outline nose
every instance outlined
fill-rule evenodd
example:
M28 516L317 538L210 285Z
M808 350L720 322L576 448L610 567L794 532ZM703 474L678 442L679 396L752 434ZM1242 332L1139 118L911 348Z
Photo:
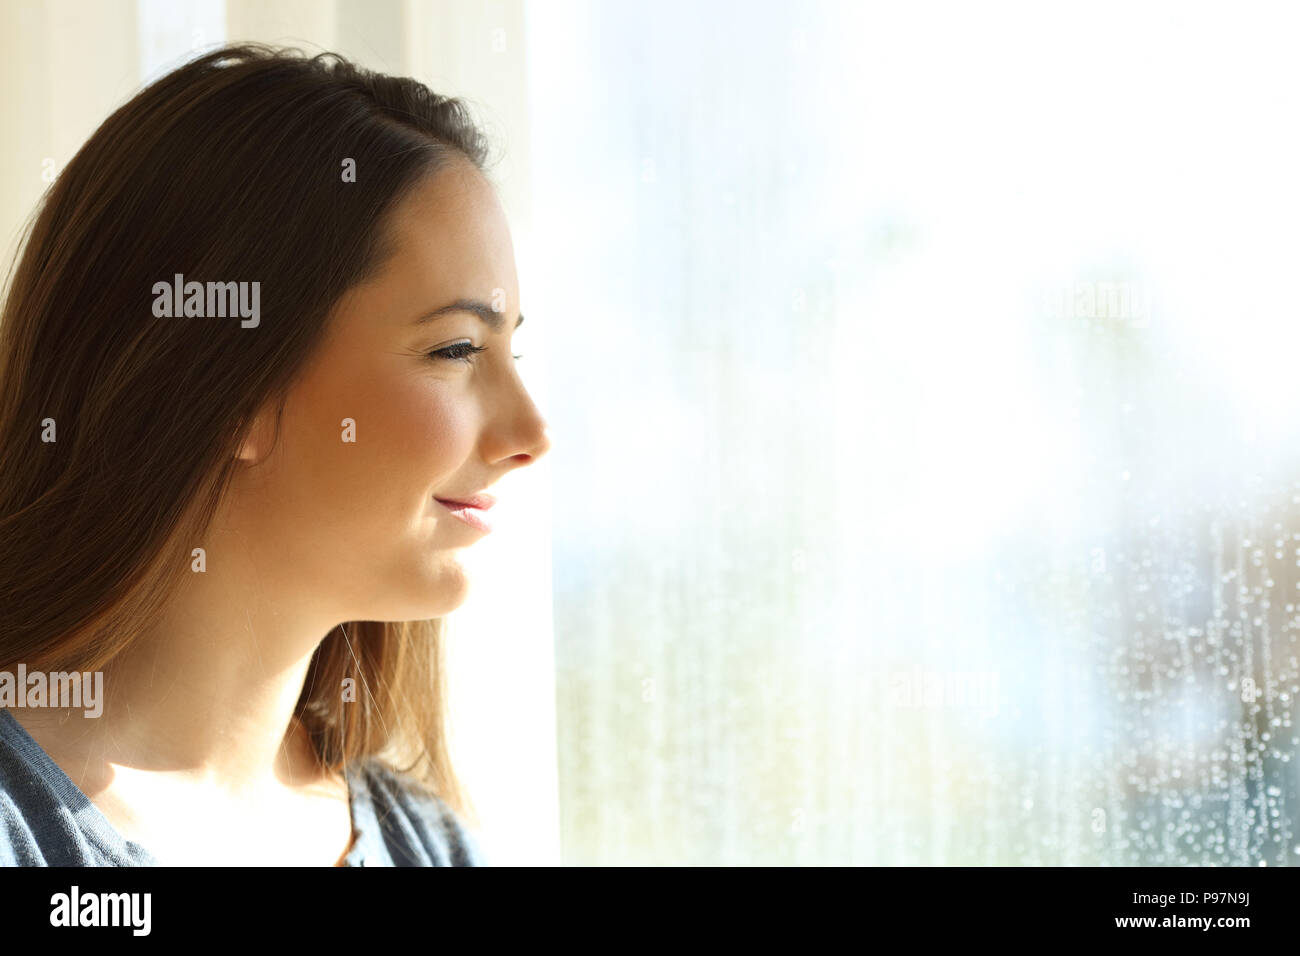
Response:
M540 458L549 452L552 446L552 438L549 424L543 420L537 449L533 455L533 460Z
M489 460L496 460L515 468L534 463L548 453L552 445L552 438L550 426L526 390L520 388L518 402L512 406L514 413L495 433L495 448L490 449Z
M541 458L550 450L552 442L549 425L542 419L540 428L537 432L535 438L527 451L518 452L510 456L510 461L517 467L531 464Z

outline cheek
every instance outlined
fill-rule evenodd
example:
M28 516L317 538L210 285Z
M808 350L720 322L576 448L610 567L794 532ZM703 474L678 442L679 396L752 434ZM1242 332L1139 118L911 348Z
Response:
M437 522L433 494L475 489L483 470L473 466L480 420L478 406L464 383L444 378L392 374L351 378L322 376L286 403L280 447L254 496L256 511L245 524L246 536L262 542L264 566L288 570L306 581L325 582L342 606L370 608L366 612L348 611L359 619L416 620L443 614L463 601L467 587L462 570L432 543L444 525ZM354 419L354 437L343 424L343 419Z
M312 383L295 398L293 419L286 408L284 479L297 488L299 503L337 531L344 524L364 536L367 526L377 534L390 533L395 524L406 524L417 518L435 491L460 490L455 479L473 455L475 411L457 381L409 375L370 376L363 380Z
M425 515L433 493L459 487L458 477L464 470L474 448L474 411L462 384L454 379L408 375L358 393L353 402L357 425L356 446L340 443L335 453L345 461L341 472L350 475L349 487L337 490L367 503L366 511L391 531L394 524L407 524Z
M382 409L376 409L371 416L378 470L388 472L403 489L430 494L434 491L448 492L448 478L453 483L472 455L475 440L474 411L458 383L442 380L407 382L390 393Z

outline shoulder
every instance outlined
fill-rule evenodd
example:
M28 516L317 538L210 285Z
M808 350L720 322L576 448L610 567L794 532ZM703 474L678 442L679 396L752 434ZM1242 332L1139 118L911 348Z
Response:
M375 830L384 851L395 866L486 866L488 862L477 837L445 802L415 781L376 758L368 758L354 765L349 774L355 789L353 809L358 829L364 834L369 826Z
M5 729L0 735L0 866L17 866L38 865L45 862L38 835L33 826L34 821L52 821L60 807ZM0 722L9 717L6 711L0 713Z
M4 781L0 779L0 867L38 865L44 861L36 836L29 823L25 814Z
M0 710L0 866L124 866L153 865L153 858L142 848L121 838L82 792L42 753L31 738L16 731L18 725L7 711Z

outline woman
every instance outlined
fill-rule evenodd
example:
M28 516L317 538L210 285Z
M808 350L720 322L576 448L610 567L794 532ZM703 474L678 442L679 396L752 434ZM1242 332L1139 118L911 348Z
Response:
M521 317L510 231L484 171L487 151L463 106L411 80L365 72L339 57L240 45L209 53L155 82L111 116L70 162L43 200L14 273L0 328L0 665L11 676L0 702L0 863L27 865L429 865L486 863L464 818L473 818L449 761L444 732L440 618L463 602L468 584L457 554L486 533L487 488L549 450L548 427L522 385L509 344ZM88 698L102 673L102 703L54 694L77 673Z

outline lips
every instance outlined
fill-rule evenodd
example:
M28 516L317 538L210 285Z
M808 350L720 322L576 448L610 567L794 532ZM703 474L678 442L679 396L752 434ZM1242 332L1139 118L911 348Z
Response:
M450 507L467 507L485 511L491 508L496 502L496 497L486 493L478 493L470 496L459 498L450 498L436 497L435 500Z
M489 533L493 529L487 518L487 511L495 502L494 497L483 492L457 499L434 498L436 502L447 510L449 514L470 527L482 533Z

